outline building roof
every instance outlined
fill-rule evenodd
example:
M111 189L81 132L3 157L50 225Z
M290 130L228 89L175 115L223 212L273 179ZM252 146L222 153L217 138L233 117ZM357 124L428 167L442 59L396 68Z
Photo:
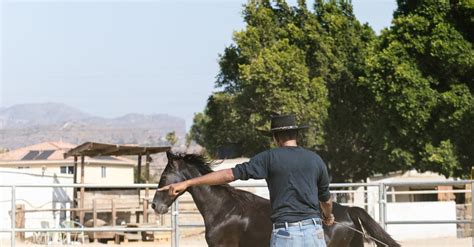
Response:
M72 157L65 159L63 155L70 150L76 147L76 145L60 141L61 142L46 142L24 147L7 152L0 155L0 164L25 163L45 163L45 161L53 163L56 162L73 161ZM102 163L117 164L136 164L133 160L121 157L100 156L98 157L90 158L86 158L86 162Z

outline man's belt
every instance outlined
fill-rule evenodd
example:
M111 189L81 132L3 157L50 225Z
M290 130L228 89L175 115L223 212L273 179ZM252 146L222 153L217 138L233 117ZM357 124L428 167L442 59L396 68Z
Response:
M280 228L284 228L292 226L301 226L312 225L316 225L314 224L320 225L322 224L320 219L308 219L304 220L296 222L285 222L272 224L274 229Z

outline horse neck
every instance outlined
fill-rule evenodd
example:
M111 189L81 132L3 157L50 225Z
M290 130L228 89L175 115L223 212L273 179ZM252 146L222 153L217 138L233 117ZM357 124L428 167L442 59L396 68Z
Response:
M191 195L199 211L203 217L206 223L212 223L218 213L221 212L222 207L225 202L230 199L229 195L222 190L224 189L220 186L215 186L202 185L198 186L193 186L187 189ZM201 174L193 176L194 177L201 176Z

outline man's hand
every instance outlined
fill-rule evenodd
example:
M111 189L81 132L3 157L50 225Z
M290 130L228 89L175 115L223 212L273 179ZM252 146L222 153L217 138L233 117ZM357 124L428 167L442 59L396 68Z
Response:
M330 226L334 224L335 220L335 218L333 214L331 212L330 216L323 216L323 223L328 226Z
M331 197L325 202L320 202L320 204L322 211L323 223L328 226L334 224L335 218L332 212L333 210L332 203L332 199Z
M158 191L168 191L168 193L171 197L175 197L186 190L189 186L187 181L183 181L183 182L176 183L168 185L158 189Z

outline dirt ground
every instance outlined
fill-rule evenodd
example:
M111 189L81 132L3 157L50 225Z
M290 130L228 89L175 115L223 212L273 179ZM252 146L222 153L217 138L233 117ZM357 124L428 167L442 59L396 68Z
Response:
M400 244L404 247L422 247L427 246L434 247L443 247L447 246L452 247L467 247L472 246L472 238L464 238L460 239L454 238L434 238L432 239L414 240L404 241L400 241ZM169 247L171 243L167 242L158 242L130 242L126 244L116 245L118 244L97 244L91 243L83 245L84 246L91 247L95 246L99 247L104 246L128 246L139 247L137 246ZM180 239L180 246L191 247L198 247L207 246L205 241L203 237L197 236L191 237L185 237ZM32 246L45 246L43 245L36 245L24 243L17 243L17 246L21 247ZM10 246L10 242L0 242L0 246L4 247ZM370 244L364 245L367 247L376 245ZM50 246L66 246L64 245L47 245ZM75 246L82 246L80 245L72 245Z
M404 241L400 241L400 244L404 247L413 247L434 246L439 247L443 246L456 247L460 246L461 247L474 246L472 245L473 241L472 238L434 238L432 239L416 240Z
M473 242L472 238L462 238L449 237L445 238L418 239L416 240L399 241L400 245L406 247L446 247L444 246L453 247L471 247ZM98 246L98 247L105 246L130 246L137 247L141 246L146 247L167 247L171 246L170 239L171 241L171 234L164 232L159 233L157 231L154 235L156 241L152 242L130 242L126 244L117 245L112 243L114 242L109 240L109 244L94 243L90 243L83 245L78 244L68 246L85 246L89 247ZM186 247L203 247L207 246L204 236L204 228L181 228L180 233L180 239L179 246ZM9 233L0 234L0 247L7 247L11 246L9 240ZM21 243L18 240L16 246L22 247L31 246L45 246L47 245L36 245L29 243ZM65 246L67 245L53 244L47 246ZM375 244L366 244L365 247L375 246Z

